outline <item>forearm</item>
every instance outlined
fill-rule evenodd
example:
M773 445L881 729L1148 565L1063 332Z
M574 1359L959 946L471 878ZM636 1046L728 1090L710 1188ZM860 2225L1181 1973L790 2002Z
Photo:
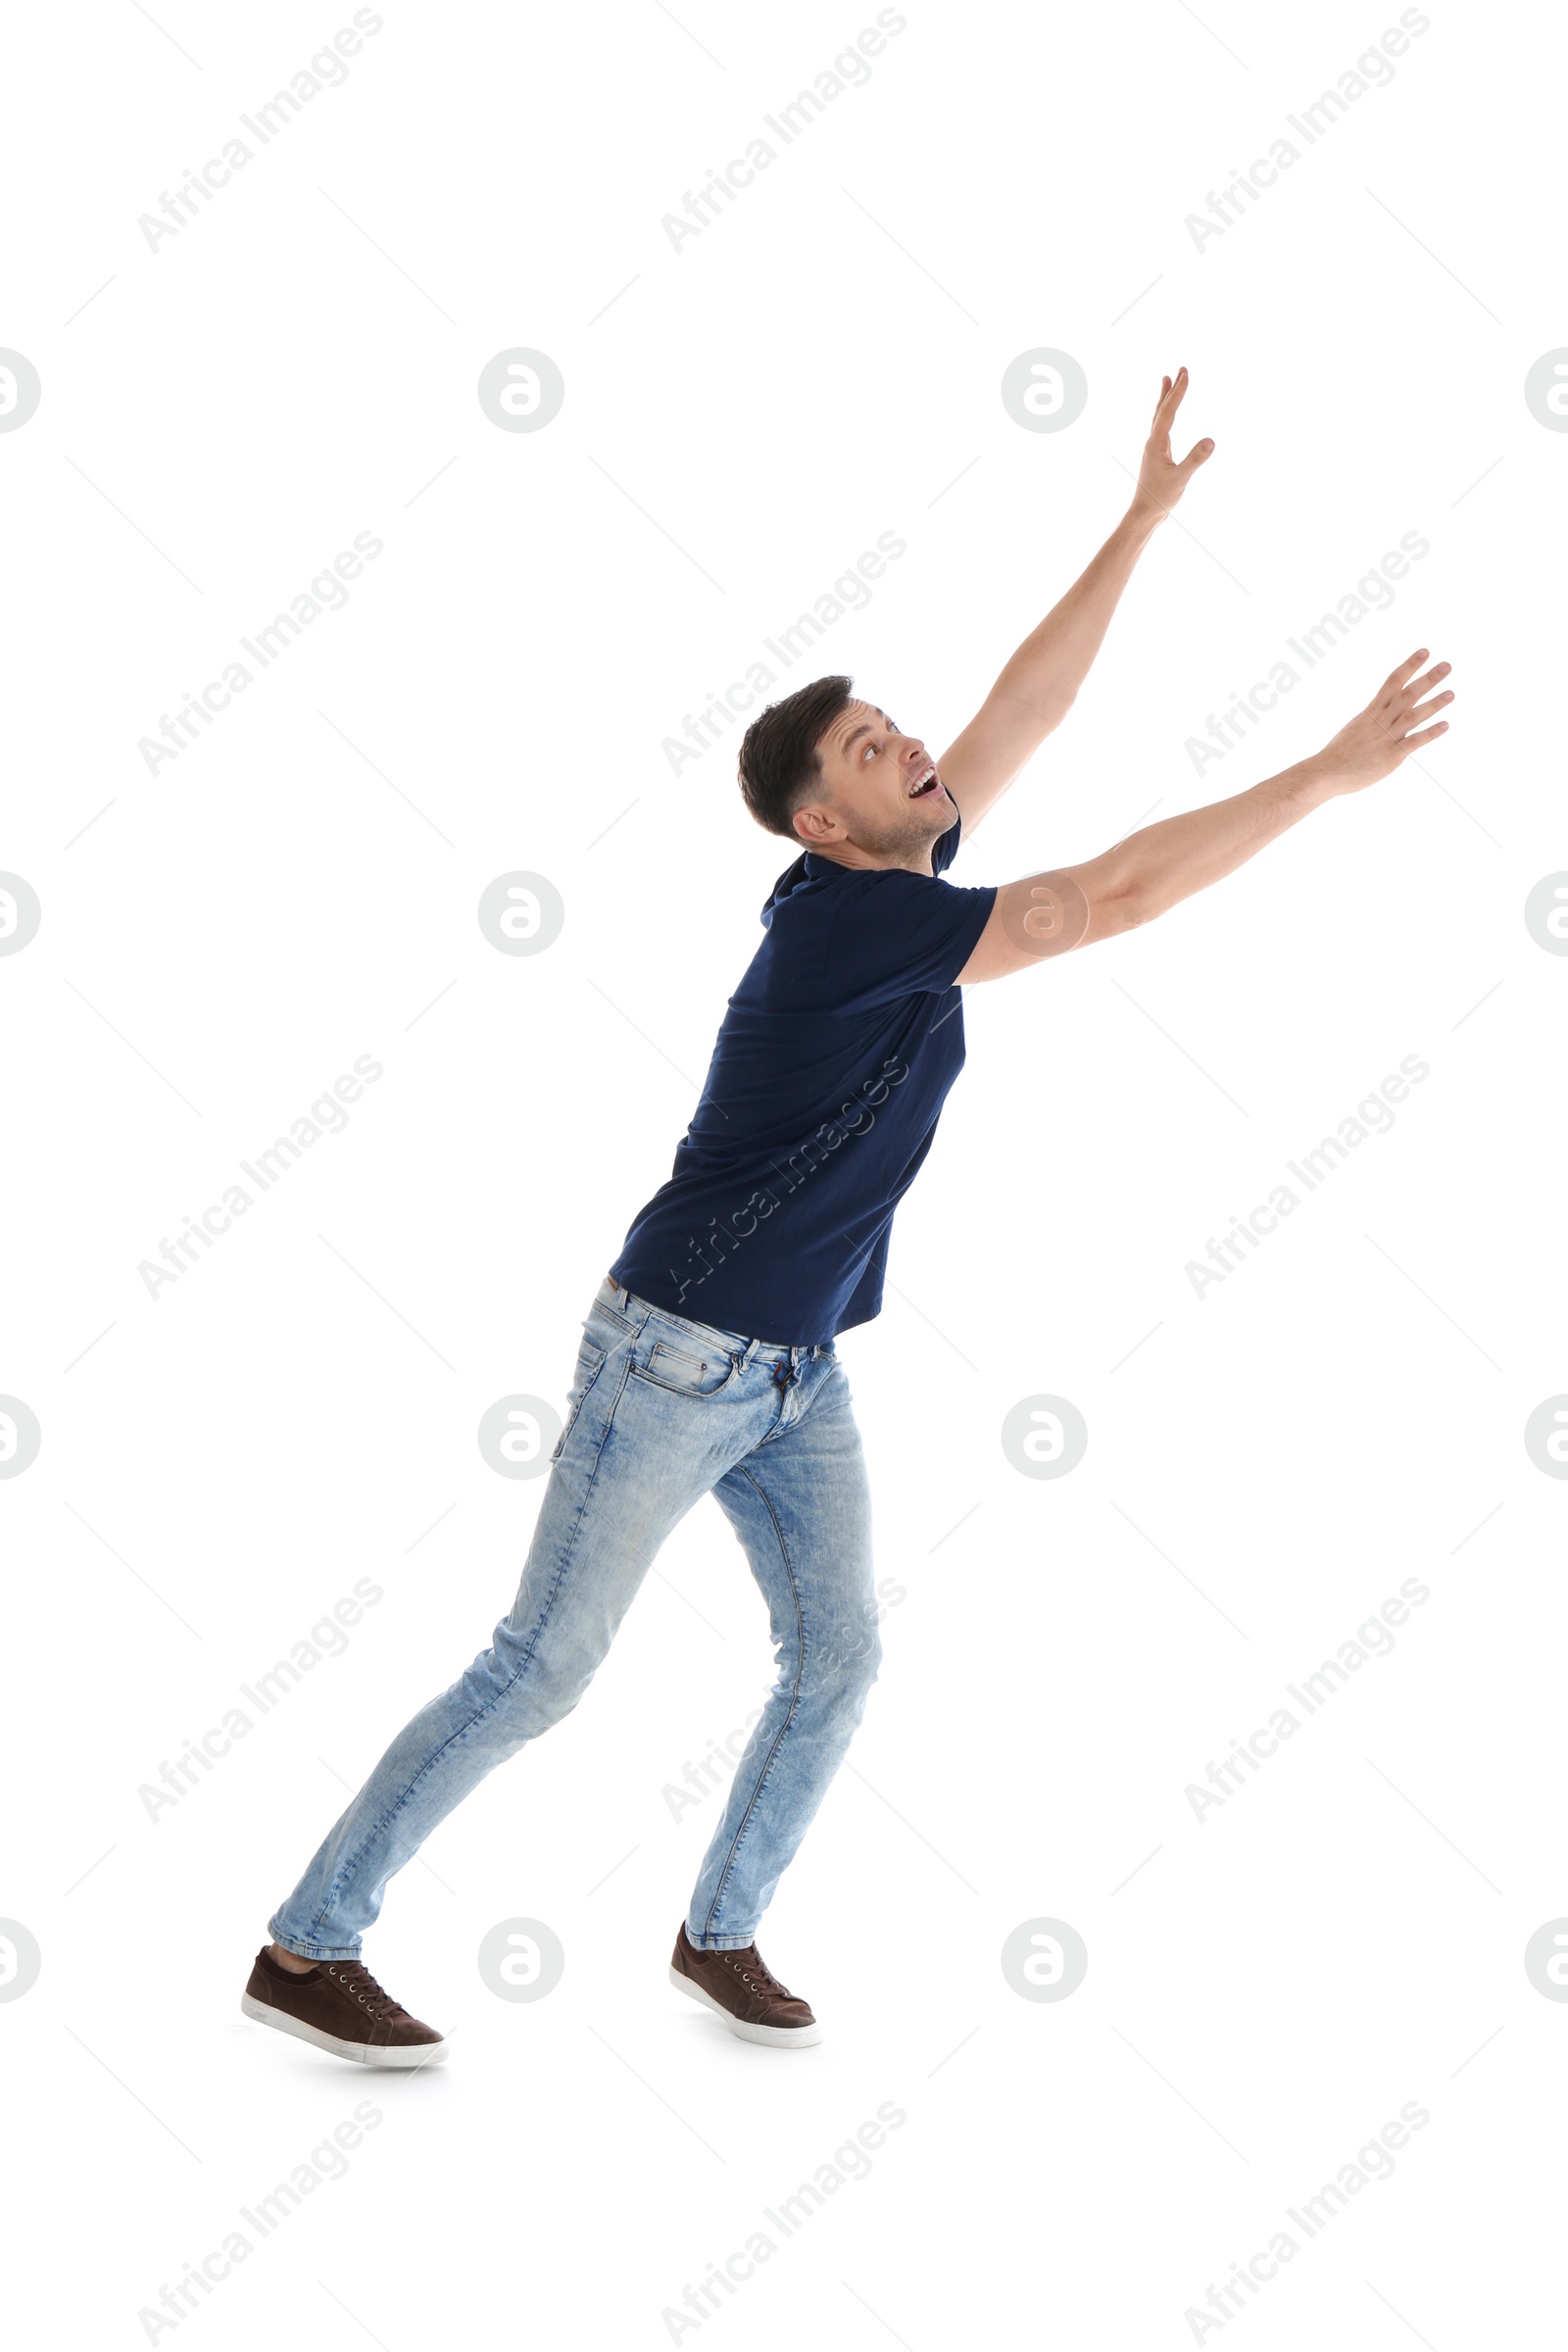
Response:
M1100 858L1075 870L1092 911L1091 930L1102 933L1129 928L1154 918L1237 869L1332 796L1329 766L1320 753L1236 796L1138 830Z
M1097 858L1075 866L1041 872L999 887L987 924L957 979L961 983L996 979L1143 924L1234 871L1327 800L1357 791L1393 773L1408 756L1447 732L1448 722L1435 714L1454 699L1448 690L1422 698L1450 671L1446 662L1417 677L1428 652L1423 647L1398 665L1365 707L1318 753L1235 797L1139 830Z
M1212 453L1213 441L1200 441L1179 465L1171 456L1170 427L1187 388L1186 368L1163 380L1130 509L1084 572L1007 661L979 710L941 757L939 771L969 835L1069 710L1104 638L1111 617L1149 538L1180 498L1194 470Z
M993 686L991 701L1011 706L1031 717L1043 735L1061 723L1102 646L1111 618L1140 557L1162 516L1159 511L1135 503L1079 578L1011 656Z

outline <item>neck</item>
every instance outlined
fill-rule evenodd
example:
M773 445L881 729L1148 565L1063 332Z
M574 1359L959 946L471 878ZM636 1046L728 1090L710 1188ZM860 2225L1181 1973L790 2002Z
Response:
M901 869L930 877L933 872L931 858L933 844L928 840L914 843L901 850L874 852L847 839L829 844L808 843L805 845L809 854L857 870Z

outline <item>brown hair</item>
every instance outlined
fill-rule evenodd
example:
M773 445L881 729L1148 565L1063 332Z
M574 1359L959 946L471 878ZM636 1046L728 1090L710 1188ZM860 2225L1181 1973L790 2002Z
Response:
M767 830L795 840L793 815L821 774L818 746L824 732L852 701L853 678L842 674L819 678L766 709L748 726L739 751L738 772L743 797L754 819Z

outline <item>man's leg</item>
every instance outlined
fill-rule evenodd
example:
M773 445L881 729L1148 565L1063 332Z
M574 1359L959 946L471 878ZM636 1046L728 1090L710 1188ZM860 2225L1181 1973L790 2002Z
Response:
M687 1937L698 1949L736 1950L753 1944L759 1922L850 1745L882 1655L872 1576L868 1486L846 1376L835 1355L823 1355L803 1365L798 1412L724 1476L713 1490L743 1545L767 1604L779 1667L777 1683L740 1761L721 1823L704 1860L686 1921Z
M577 1705L656 1553L675 1525L771 1421L760 1380L755 1409L735 1409L724 1358L692 1376L724 1390L710 1404L637 1375L632 1366L653 1345L597 1303L587 1322L572 1394L573 1413L550 1477L515 1603L488 1647L448 1690L425 1706L393 1741L269 1925L276 1943L307 1961L354 1961L365 1931L378 1916L387 1881L412 1858L426 1837L491 1770Z

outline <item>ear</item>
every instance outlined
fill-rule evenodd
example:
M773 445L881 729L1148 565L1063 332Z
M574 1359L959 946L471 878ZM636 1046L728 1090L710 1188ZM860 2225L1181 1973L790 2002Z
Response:
M808 803L794 811L792 822L797 838L807 847L813 847L823 840L832 838L837 828L837 819L818 803Z

